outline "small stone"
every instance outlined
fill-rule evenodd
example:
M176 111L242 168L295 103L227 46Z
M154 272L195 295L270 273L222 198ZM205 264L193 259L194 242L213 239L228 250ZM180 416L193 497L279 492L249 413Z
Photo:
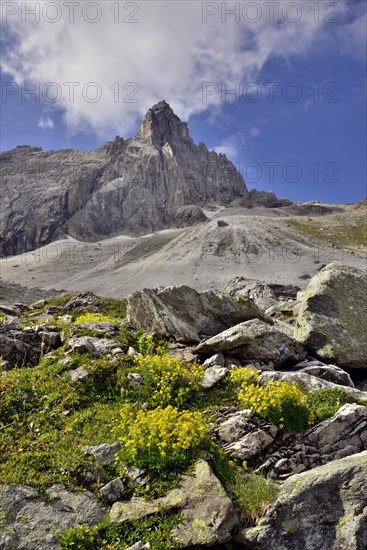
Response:
M3 327L7 329L8 330L20 330L21 328L21 322L19 318L18 317L8 316L9 315L5 316L2 322Z
M10 370L11 366L9 362L5 360L1 360L0 363L0 372L3 371L5 372L6 371Z
M71 315L66 314L62 316L57 317L59 318L57 319L63 322L68 323L68 324L73 322L74 320L73 316Z
M84 382L91 378L91 374L82 367L77 368L77 369L69 371L69 375L72 381L75 382Z
M128 381L130 386L138 386L143 384L144 383L143 379L141 375L137 373L128 373L127 376Z
M224 355L221 353L217 353L204 361L203 366L208 368L211 367L216 366L223 367L225 366L225 362Z
M138 542L126 549L127 550L150 550L151 547L149 542L144 544L142 541L138 541Z
M199 382L199 386L204 389L209 389L213 386L218 382L224 378L227 373L227 369L225 367L213 366L208 368L207 368L203 377Z
M124 482L121 478L117 478L108 483L100 489L100 493L112 504L120 500L123 496L125 488Z
M130 346L128 349L127 354L127 355L132 356L137 356L135 357L142 356L142 354L140 353L134 348Z
M95 446L85 446L80 449L86 454L91 455L103 465L109 464L114 461L116 453L120 449L121 445L118 441L111 444L102 444Z

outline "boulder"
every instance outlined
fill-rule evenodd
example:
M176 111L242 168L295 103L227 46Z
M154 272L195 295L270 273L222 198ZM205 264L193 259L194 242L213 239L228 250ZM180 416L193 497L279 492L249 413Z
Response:
M2 322L3 327L8 330L20 330L21 328L21 322L19 318L20 317L16 317L7 315L8 316L5 316Z
M20 330L8 329L0 325L0 355L4 360L8 360L11 365L16 366L24 365L29 366L35 365L40 361L41 353L44 355L49 351L57 348L62 345L61 336L57 327L47 327L43 326L27 327Z
M123 479L117 478L108 483L100 489L100 493L112 504L122 499L126 490L126 488Z
M222 446L223 449L230 458L242 461L246 461L257 457L259 453L265 451L273 442L277 433L277 428L271 424L265 427L256 429L250 432L231 443Z
M220 367L224 367L225 365L225 359L222 353L217 353L204 361L203 366L203 367L207 368L216 366Z
M174 530L172 534L177 539L179 548L186 548L198 545L210 546L217 544L224 544L230 540L232 531L238 526L238 518L232 503L221 484L212 471L209 465L204 460L198 459L195 464L192 475L183 475L178 487L168 492L166 496L147 502L143 497L134 497L128 502L116 502L112 507L110 513L110 521L117 522L140 519L158 511L162 506L169 510L182 512L183 520Z
M367 548L367 493L366 489L367 469L367 451L329 463L325 465L289 478L282 486L279 496L268 508L264 517L260 519L255 527L243 530L239 539L251 550L361 550Z
M114 335L119 334L120 330L116 324L108 322L89 322L87 323L77 323L73 330L76 331L79 329L84 329L96 332L101 334Z
M93 525L102 522L106 514L106 510L100 501L91 493L87 491L74 492L61 485L54 485L46 490L43 496L32 487L25 485L2 485L0 489L0 549L5 550L53 550L61 547L56 540L56 534L78 525Z
M98 357L106 355L113 352L113 350L118 349L125 348L125 351L127 351L128 347L123 345L119 341L106 338L98 338L87 336L82 336L84 337L69 338L69 346L71 351L76 351L81 354L88 353L94 356Z
M199 386L203 389L209 389L215 385L218 382L224 378L228 371L225 367L215 366L207 368L202 379L199 382Z
M344 391L349 395L354 398L365 400L367 400L367 391L361 391L353 387L336 384L304 372L293 372L272 371L268 372L263 372L260 376L258 381L261 385L271 381L277 381L294 382L301 385L309 392L314 392L323 389L329 389L338 388Z
M281 478L328 463L336 459L364 451L367 447L367 407L353 403L342 406L335 415L308 429L304 432L288 438L276 451L257 471L261 473L266 472L271 478Z
M296 362L304 358L306 353L300 345L287 335L266 323L258 319L254 319L236 325L202 342L197 346L196 351L201 354L210 354L216 352L229 352L230 354L243 360L255 360L266 363L272 361L275 366L279 366L287 361Z
M111 463L115 460L115 455L120 448L122 443L116 442L110 444L102 444L95 446L85 446L80 449L86 454L91 455L102 465L106 465Z
M341 385L345 386L349 386L354 388L355 386L349 374L345 371L339 367L335 365L325 365L315 363L317 364L310 364L306 366L301 368L298 372L309 374L330 382ZM295 368L298 368L298 364Z
M249 299L238 297L234 298L227 295L208 291L200 293L185 285L168 286L162 290L146 289L132 293L128 299L127 313L130 324L155 335L161 338L172 338L181 343L197 343L204 337L215 335L232 326L244 321L257 318L272 323L270 319Z
M367 368L367 303L366 299L367 281L366 271L334 262L325 267L311 279L304 293L300 310L298 315L295 335L297 340L308 348L311 352L340 366L347 366L353 368Z
M180 361L184 363L191 364L195 363L197 360L197 356L193 353L195 349L195 346L188 346L178 343L168 344L167 352L169 356Z

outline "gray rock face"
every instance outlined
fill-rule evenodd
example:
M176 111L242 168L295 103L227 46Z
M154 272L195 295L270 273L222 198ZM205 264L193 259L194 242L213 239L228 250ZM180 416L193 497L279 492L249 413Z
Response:
M167 287L162 290L145 289L134 293L129 296L127 310L128 319L132 325L163 338L174 338L177 342L186 343L192 343L199 342L202 337L217 334L225 329L242 321L255 318L269 320L250 299L242 298L233 298L224 294L216 294L210 291L200 293L189 287L181 285Z
M354 384L349 374L339 367L333 365L311 364L300 369L299 372L309 374L317 377L331 382L335 384L341 384L339 385L354 387Z
M4 360L8 360L10 364L14 366L29 365L34 365L38 363L42 354L44 355L49 351L62 345L58 327L48 327L41 325L29 327L19 330L8 329L4 326L0 326L0 355Z
M366 488L367 470L367 451L336 461L307 472L292 476L285 482L276 501L270 505L264 517L259 521L257 526L244 531L241 538L251 549L256 550L314 550L362 550L367 548L367 492Z
M195 464L193 475L182 477L179 487L170 491L166 496L153 501L148 502L142 497L133 497L129 502L115 502L110 512L110 521L117 522L142 518L159 510L162 505L169 510L181 510L185 519L175 528L173 535L179 542L179 548L186 548L197 545L209 546L228 542L231 538L231 532L238 526L238 517L230 500L222 486L206 462L199 459Z
M199 354L207 354L221 351L227 352L234 356L243 359L255 359L258 361L267 362L272 361L275 366L280 366L286 361L296 361L304 358L306 354L305 350L300 345L287 335L268 324L258 319L254 319L236 325L200 343L196 349Z
M345 386L338 384L336 384L304 372L279 372L263 372L259 378L259 384L265 384L271 381L276 381L295 382L306 388L310 392L314 392L323 389L329 389L338 388L344 391L351 396L358 399L367 400L367 391L362 391L356 388L349 386Z
M259 453L267 449L273 442L277 433L277 427L266 423L266 421L262 420L251 411L247 410L232 412L228 411L225 420L220 422L220 424L216 431L220 444L222 448L230 458L242 461L256 459Z
M15 255L41 246L68 234L81 240L92 241L120 234L139 235L178 225L189 225L206 219L200 208L209 204L236 205L249 206L248 192L242 177L225 155L209 152L204 144L195 145L189 135L187 125L178 118L167 103L162 101L150 109L144 119L135 138L125 140L119 137L94 151L44 151L37 147L22 146L1 154L2 176L0 203L1 232L3 236L0 255Z
M119 341L105 338L98 338L87 336L82 337L72 338L69 339L69 346L72 351L76 351L80 353L89 353L94 356L103 356L113 352L113 350L117 349L121 349L122 344ZM125 346L127 351L128 347L129 346Z
M285 442L263 465L258 468L258 472L264 473L273 478L283 478L290 475L314 468L338 459L364 451L367 447L367 408L354 403L344 405L334 416L295 436L290 443Z
M367 272L335 262L326 266L310 281L304 294L297 321L296 337L299 342L308 347L308 349L322 358L330 360L340 366L346 366L354 368L367 368L367 305L366 301L367 279Z
M42 548L46 550L52 550L60 547L56 539L57 534L71 527L78 525L94 525L104 520L106 510L98 499L91 493L86 491L78 492L73 492L60 485L54 485L45 491L46 498L42 497L34 488L24 485L2 485L0 489L0 507L1 511L0 528L0 546L2 550L38 550Z
M251 206L255 206L259 205L264 206L269 208L272 207L276 207L287 206L292 204L289 199L283 198L278 199L273 192L258 191L254 189L249 192L249 199Z

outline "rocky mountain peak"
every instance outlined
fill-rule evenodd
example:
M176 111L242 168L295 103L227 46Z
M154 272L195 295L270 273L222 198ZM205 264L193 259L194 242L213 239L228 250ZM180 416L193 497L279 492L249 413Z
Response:
M148 143L157 148L162 148L167 142L171 145L175 143L193 145L193 141L189 135L187 124L181 120L174 112L168 103L164 99L149 109L143 120L135 137L136 140Z

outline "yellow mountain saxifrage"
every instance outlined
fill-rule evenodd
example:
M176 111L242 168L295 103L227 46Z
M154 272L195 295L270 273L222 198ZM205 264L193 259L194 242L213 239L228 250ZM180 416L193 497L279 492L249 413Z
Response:
M239 393L238 398L242 405L253 410L256 413L278 427L282 432L299 432L305 429L308 421L309 411L307 401L307 397L296 384L285 382L276 381L270 382L262 386L251 384L247 385L243 384Z
M182 408L192 396L194 392L199 390L199 381L205 372L201 366L182 363L166 354L162 355L149 355L136 358L133 368L134 372L140 374L143 384L132 386L127 378L123 384L121 392L122 398L129 400L136 400L140 402L147 402L152 407L167 407L169 404L178 408Z
M149 411L140 410L135 414L128 403L121 408L120 419L122 449L119 451L118 458L123 463L127 463L156 472L166 472L179 470L187 466L194 457L197 449L201 447L206 447L209 442L208 428L202 414L196 411L181 411L171 406L164 408L160 407Z

